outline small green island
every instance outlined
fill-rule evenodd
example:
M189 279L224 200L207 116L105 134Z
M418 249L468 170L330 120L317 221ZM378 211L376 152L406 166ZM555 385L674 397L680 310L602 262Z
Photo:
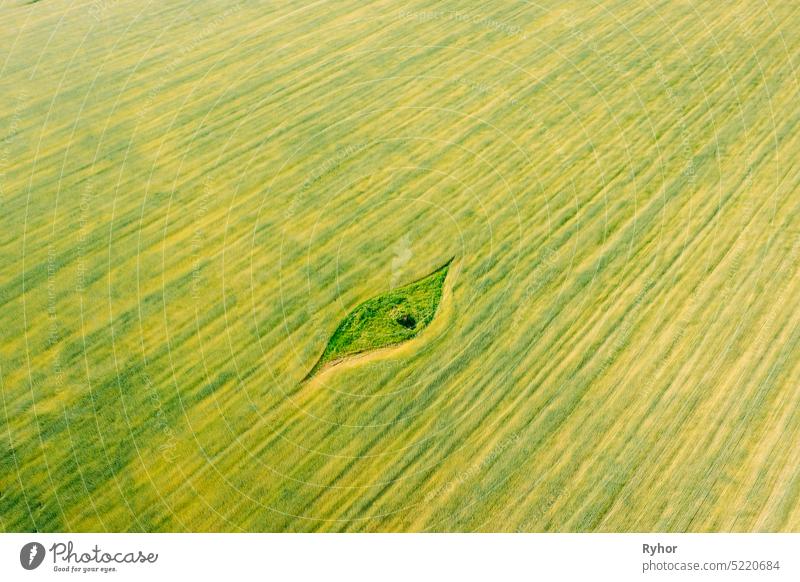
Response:
M429 325L436 313L443 294L444 285L453 257L443 265L421 279L369 299L355 307L341 322L332 335L322 355L303 380L309 380L325 366L334 364L350 356L400 344L413 338Z

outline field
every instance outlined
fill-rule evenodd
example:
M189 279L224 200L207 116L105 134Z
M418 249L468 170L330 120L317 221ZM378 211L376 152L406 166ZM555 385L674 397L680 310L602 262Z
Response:
M0 6L0 531L800 531L800 34L798 1L422 2L171 2L16 0ZM425 276L454 256L440 312L414 341L340 364L309 382L302 382L342 320L360 303Z

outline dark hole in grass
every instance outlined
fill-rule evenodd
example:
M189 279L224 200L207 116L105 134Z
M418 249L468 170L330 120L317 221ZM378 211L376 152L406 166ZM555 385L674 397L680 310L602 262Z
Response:
M412 315L408 314L403 314L396 320L399 324L409 329L413 329L416 325L416 319Z

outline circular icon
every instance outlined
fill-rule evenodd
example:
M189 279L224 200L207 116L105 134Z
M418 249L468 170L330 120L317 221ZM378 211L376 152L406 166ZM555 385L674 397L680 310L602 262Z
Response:
M29 542L23 546L20 552L20 562L23 568L27 570L32 570L38 567L43 562L45 555L45 549L43 545L37 542Z

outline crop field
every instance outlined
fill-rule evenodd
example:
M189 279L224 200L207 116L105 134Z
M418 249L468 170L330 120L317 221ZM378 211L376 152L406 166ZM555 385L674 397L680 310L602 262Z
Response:
M677 1L312 2L11 0L0 5L0 531L800 531L800 3L796 0ZM304 382L338 327L357 306L431 274L453 257L439 305L424 331L401 344L353 357Z

